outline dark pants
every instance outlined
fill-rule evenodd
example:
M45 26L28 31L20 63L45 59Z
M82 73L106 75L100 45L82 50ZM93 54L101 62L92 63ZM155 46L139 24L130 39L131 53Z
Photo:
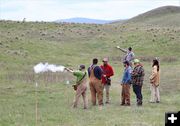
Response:
M142 103L143 97L141 92L142 88L142 86L136 85L134 83L133 88L133 90L136 95L137 103L137 105L142 105Z

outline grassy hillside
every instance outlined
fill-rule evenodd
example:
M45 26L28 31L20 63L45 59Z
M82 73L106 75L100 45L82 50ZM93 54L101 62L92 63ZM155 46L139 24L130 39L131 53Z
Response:
M0 21L0 36L1 38L0 43L1 55L0 59L2 63L0 65L6 65L12 68L14 64L16 69L17 68L28 64L33 65L41 61L49 61L47 62L66 64L71 66L79 62L79 59L82 59L83 63L89 63L91 57L97 57L101 58L104 56L108 56L115 61L115 60L119 60L119 56L123 54L114 48L118 45L125 48L132 46L134 50L138 57L146 58L159 57L166 61L170 58L170 59L179 60L180 53L178 51L180 48L179 44L180 29L179 27L174 28L168 27L161 27L149 25L134 24L114 25L116 24L108 25L101 25L79 24L59 24L42 22L42 23L29 22L25 23L6 21ZM3 70L6 67L2 67Z
M85 126L110 126L133 126L160 126L164 125L164 113L168 111L175 111L179 110L180 102L179 103L180 91L179 77L180 67L180 28L178 24L177 27L161 26L137 23L115 24L104 25L88 24L68 24L62 23L60 24L44 22L24 22L0 21L0 107L0 125L5 126L30 126L35 125L35 103L36 99L35 92L35 80L39 85L37 90L38 106L38 126ZM84 111L81 104L78 109L71 109L74 93L70 85L65 85L66 81L70 79L70 84L74 83L75 78L71 75L67 73L47 73L35 75L32 70L33 66L40 62L47 62L70 67L75 68L80 64L90 65L92 58L97 57L101 60L105 56L110 57L110 64L114 67L115 75L112 80L111 95L111 105L105 105L102 111L98 111L98 107L92 107L90 103L90 93L88 89L89 110ZM141 59L146 71L145 82L143 90L144 98L144 106L140 108L136 107L134 94L131 92L132 107L120 107L120 91L119 80L121 80L123 69L121 62L122 53L114 47L118 45L124 48L132 46L137 57ZM161 84L160 88L162 101L158 105L148 103L150 97L149 84L149 76L151 72L151 60L155 57L159 57L161 62Z
M149 11L132 18L133 19L127 20L126 24L127 23L141 23L157 25L162 26L169 26L174 27L178 26L179 28L180 24L180 7L178 6L162 6L164 7L160 7Z

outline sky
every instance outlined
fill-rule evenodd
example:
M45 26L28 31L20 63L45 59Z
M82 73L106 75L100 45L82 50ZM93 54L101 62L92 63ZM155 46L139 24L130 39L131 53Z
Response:
M28 21L55 21L55 20L71 18L76 17L80 17L96 19L111 20L124 19L128 19L155 8L162 6L172 5L176 6L180 6L180 0L0 0L0 19L7 20L23 20L24 17Z

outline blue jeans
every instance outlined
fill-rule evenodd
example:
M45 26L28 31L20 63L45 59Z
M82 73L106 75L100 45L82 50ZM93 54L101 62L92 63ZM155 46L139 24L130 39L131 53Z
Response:
M138 105L142 105L143 95L142 97L141 89L142 91L142 86L136 85L134 83L133 87L133 90L136 95L137 103Z

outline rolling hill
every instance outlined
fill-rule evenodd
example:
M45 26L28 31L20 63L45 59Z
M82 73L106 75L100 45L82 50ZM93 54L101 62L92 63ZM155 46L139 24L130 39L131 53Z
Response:
M149 11L134 17L126 21L125 23L143 23L156 25L165 26L180 26L180 7L178 6L162 6L164 7L160 7Z
M180 37L180 30L179 21L177 15L179 15L179 7L168 6L164 7L161 7L140 15L129 20L125 23L99 24L87 24L65 23L37 22L0 21L0 59L2 63L13 67L22 66L19 64L34 64L41 61L61 62L68 65L74 65L71 59L78 62L80 57L87 61L91 58L95 56L100 57L108 56L117 61L120 55L117 55L117 50L113 49L118 45L124 48L131 46L133 47L139 57L143 58L150 59L155 56L161 57L163 59L167 59L171 57L174 59L179 60L180 54L177 50L180 50ZM169 20L161 20L166 18L164 17L169 17ZM177 22L173 24L171 21ZM176 27L168 27L172 25ZM61 54L61 58L55 58L60 56ZM155 25L148 25L150 24L157 24ZM145 56L141 56L142 53ZM4 67L0 68L4 70Z

